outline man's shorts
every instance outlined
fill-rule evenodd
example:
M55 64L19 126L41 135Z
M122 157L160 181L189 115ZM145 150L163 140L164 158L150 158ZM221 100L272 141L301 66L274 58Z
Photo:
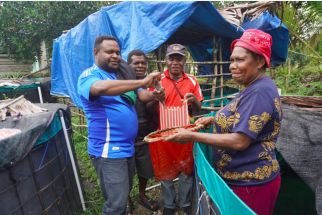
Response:
M153 173L153 169L152 162L150 157L150 153L148 144L141 144L135 146L135 161L137 174L142 177L146 179L148 179L153 178L154 174Z

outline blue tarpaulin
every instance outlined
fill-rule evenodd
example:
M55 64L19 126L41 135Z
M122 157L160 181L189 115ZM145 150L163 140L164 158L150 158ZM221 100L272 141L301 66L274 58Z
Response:
M134 49L140 49L147 53L156 49L164 43L180 43L187 46L194 60L201 61L209 61L213 60L213 41L214 35L222 45L223 51L223 60L229 60L230 51L229 46L233 39L239 38L244 30L251 28L260 29L272 35L273 39L272 64L278 65L286 61L289 37L287 28L281 22L277 17L266 12L260 17L252 21L246 22L239 28L229 23L224 19L210 2L138 2L130 1L121 3L107 7L103 7L98 11L90 15L72 29L55 40L53 46L53 51L51 73L52 86L51 93L56 95L69 96L76 105L81 108L81 103L77 93L77 80L82 71L93 65L94 60L93 51L94 42L96 37L102 35L111 35L117 38L121 47L121 54L123 59L126 59L128 53Z

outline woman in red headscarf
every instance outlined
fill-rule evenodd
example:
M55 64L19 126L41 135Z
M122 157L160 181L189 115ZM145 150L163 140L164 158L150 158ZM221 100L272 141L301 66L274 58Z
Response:
M280 98L276 87L273 81L265 75L265 68L270 67L270 61L272 38L269 34L259 30L251 29L245 31L241 38L232 42L231 47L232 53L230 58L231 62L229 67L232 74L233 79L245 88L226 106L217 112L215 117L205 117L200 119L195 123L207 125L214 124L214 133L202 133L192 132L182 129L176 134L170 136L167 140L181 143L195 141L214 146L214 167L219 174L227 183L234 192L252 209L258 214L263 215L268 215L273 213L274 207L280 187L281 180L280 173L280 169L275 152L275 145L280 129L282 116L280 102Z

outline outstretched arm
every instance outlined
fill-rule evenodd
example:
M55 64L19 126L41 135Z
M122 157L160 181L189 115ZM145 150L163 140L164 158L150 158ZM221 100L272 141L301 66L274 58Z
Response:
M251 138L244 134L240 133L215 134L209 133L201 133L189 131L185 129L179 129L178 133L168 137L166 140L167 141L183 143L190 142L198 142L203 143L208 145L212 145L223 149L231 149L235 150L242 151L248 148L251 142Z
M152 72L154 73L151 73L143 79L139 80L103 80L94 82L90 89L90 96L111 95L109 96L119 95L125 92L129 91L134 90L141 87L148 87L153 83L154 79L159 79L160 77L160 73L156 72Z
M154 91L144 90L142 90L138 92L138 96L141 101L145 103L154 100L159 101L163 101L165 96L165 93L163 88L159 89L161 90L154 89Z

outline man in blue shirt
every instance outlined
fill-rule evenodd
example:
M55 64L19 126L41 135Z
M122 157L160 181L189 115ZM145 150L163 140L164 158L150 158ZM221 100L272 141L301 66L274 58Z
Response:
M144 79L138 80L128 80L131 76L131 70L124 65L120 68L121 63L120 48L116 39L110 36L101 36L96 38L94 48L95 64L83 72L78 79L78 93L80 96L87 119L88 127L88 151L100 181L101 189L106 200L103 209L103 214L125 214L127 199L134 173L134 141L137 134L138 126L138 122L134 104L136 100L136 95L144 102L154 99L161 99L165 92L159 91L150 92L141 88L148 87L160 79L160 73L156 72L147 75Z

